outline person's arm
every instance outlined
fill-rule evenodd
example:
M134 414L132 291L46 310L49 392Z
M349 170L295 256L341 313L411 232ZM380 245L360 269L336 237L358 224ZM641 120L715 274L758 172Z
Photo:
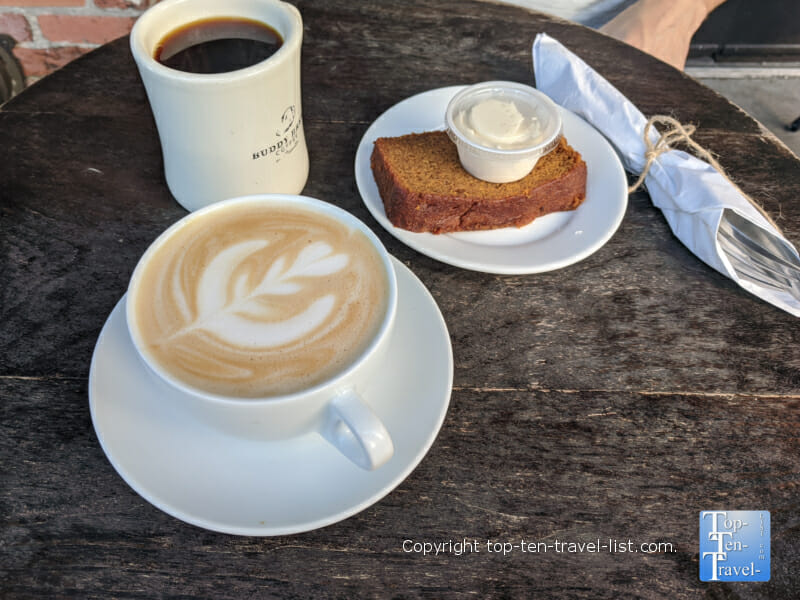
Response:
M600 31L638 48L680 69L684 68L688 54L691 38L712 10L721 4L726 0L638 0L602 27Z

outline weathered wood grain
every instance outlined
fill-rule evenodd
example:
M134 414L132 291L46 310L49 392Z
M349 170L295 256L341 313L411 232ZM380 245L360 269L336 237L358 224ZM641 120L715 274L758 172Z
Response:
M7 598L490 597L633 598L791 598L796 592L799 570L800 331L796 319L754 298L703 264L678 242L643 190L632 195L623 224L609 243L585 261L559 271L531 276L500 276L464 271L434 261L401 244L374 221L358 196L353 173L354 151L370 123L395 102L431 88L490 79L533 80L530 46L537 32L546 31L574 50L649 114L666 113L698 125L697 140L712 150L739 185L775 215L791 240L800 241L800 162L734 105L680 72L590 30L516 8L475 1L296 1L304 17L303 108L312 169L305 193L340 205L368 223L394 255L410 267L430 289L448 322L455 358L455 386L445 426L428 456L404 483L382 501L346 521L302 535L260 540L221 535L183 524L146 503L116 475L96 440L89 415L85 384L95 339L145 247L184 213L165 189L158 136L125 38L106 45L44 79L0 109L5 149L0 165L0 594ZM772 580L766 584L703 585L698 578L698 512L718 508L772 511ZM585 542L601 538L672 543L674 553L489 554L484 543L552 540ZM482 543L481 552L427 556L402 550L404 540L438 542L467 539Z
M766 597L791 597L797 558L799 480L789 466L799 453L800 399L743 396L651 395L586 391L550 392L457 388L441 435L418 469L386 499L346 521L306 534L269 539L229 537L186 525L153 508L125 485L105 459L91 427L82 378L0 379L0 394L6 400L0 409L0 449L7 458L2 465L3 552L0 567L5 597L191 597L238 598L247 595L270 597L455 597L460 590L483 596L529 597L535 594L582 598L657 597L696 597L705 587L697 579L697 524L699 511L722 506L769 506L772 517L773 579ZM490 554L486 542L585 542L597 540L672 543L672 551L633 554L556 552ZM435 557L404 551L403 542L444 542L477 539L479 551L457 554L457 548ZM730 586L731 597L750 597L747 586Z

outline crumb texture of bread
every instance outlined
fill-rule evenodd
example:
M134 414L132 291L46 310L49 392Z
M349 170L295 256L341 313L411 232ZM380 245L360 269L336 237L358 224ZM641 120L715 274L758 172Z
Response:
M388 218L393 225L410 231L438 233L492 229L511 226L522 227L540 216L558 211L574 210L586 199L586 165L579 153L569 146L563 136L557 147L538 161L531 173L516 182L497 184L477 179L465 171L460 163L455 145L443 130L376 139L371 157L371 167Z

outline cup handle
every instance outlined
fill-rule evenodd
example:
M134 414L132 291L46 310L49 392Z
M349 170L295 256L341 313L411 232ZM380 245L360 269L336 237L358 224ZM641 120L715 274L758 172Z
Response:
M336 395L328 406L328 414L321 432L324 438L355 464L366 470L374 470L386 463L394 454L394 447L390 436L383 424L375 414L359 397L354 391L348 390Z

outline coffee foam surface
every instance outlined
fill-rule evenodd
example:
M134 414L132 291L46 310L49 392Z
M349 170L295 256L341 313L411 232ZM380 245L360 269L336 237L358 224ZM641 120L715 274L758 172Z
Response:
M349 367L373 340L383 322L388 302L388 280L379 254L361 231L353 229L327 216L298 207L246 204L229 210L212 212L186 223L156 250L141 273L134 291L134 314L143 352L173 377L203 391L235 397L263 397L295 392L323 382Z

